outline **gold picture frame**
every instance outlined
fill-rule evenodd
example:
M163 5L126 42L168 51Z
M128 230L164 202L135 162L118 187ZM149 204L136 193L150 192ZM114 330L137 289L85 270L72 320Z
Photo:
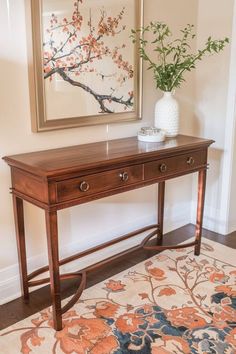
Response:
M100 7L96 9L97 0L90 0L86 6L86 0L61 0L57 2L50 0L26 0L26 13L29 25L28 30L29 76L32 131L36 132L92 125L141 120L142 110L142 61L139 56L137 44L133 44L130 38L130 29L143 26L143 0L99 0ZM69 5L73 7L70 17ZM125 56L131 57L132 63ZM52 10L52 6L56 6L55 11ZM88 60L86 67L83 63ZM82 28L85 22L85 29ZM120 10L117 14L118 6Z

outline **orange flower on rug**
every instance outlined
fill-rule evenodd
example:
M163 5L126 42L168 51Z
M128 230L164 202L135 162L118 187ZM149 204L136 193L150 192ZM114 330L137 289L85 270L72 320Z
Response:
M9 354L28 354L32 353L45 354L88 354L127 354L131 353L144 354L178 354L182 353L205 354L236 354L236 269L235 265L236 251L211 241L202 244L202 251L200 257L194 257L192 249L166 251L106 281L85 290L81 298L73 308L63 316L64 329L58 333L52 329L51 310L47 309L0 332L0 353Z

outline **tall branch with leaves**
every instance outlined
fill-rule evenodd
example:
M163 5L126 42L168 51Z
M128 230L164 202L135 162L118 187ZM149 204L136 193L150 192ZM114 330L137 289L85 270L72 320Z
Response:
M194 32L194 25L188 24L185 28L181 30L181 37L173 40L171 40L172 34L168 25L160 22L151 22L148 26L139 28L141 29L132 30L131 36L133 43L140 42L139 52L144 61L148 62L148 69L153 70L156 83L156 87L163 91L167 92L179 87L185 81L184 74L188 71L195 69L197 62L202 60L207 55L218 53L224 49L227 43L229 43L229 38L227 38L216 40L209 37L206 42L204 47L195 53L191 53L191 43L196 35ZM149 31L153 37L150 43L157 57L153 59L147 54L147 46L149 43L145 36Z

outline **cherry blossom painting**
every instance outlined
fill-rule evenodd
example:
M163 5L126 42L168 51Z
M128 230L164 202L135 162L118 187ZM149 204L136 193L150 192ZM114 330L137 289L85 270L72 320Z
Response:
M68 127L110 123L115 122L134 120L141 118L141 65L137 48L130 38L131 29L139 27L142 22L142 0L31 0L32 14L34 79L36 98L34 104L36 116L32 129L36 131Z

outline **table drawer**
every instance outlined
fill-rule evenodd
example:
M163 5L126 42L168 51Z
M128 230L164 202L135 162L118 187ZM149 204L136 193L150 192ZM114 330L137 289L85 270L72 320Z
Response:
M77 178L62 181L57 183L57 201L59 202L74 199L85 196L99 193L121 187L121 188L134 183L142 181L143 177L143 165L136 165L132 166L123 168L95 174L91 175L88 175Z
M174 157L158 160L145 164L144 172L145 180L153 179L156 178L167 175L172 175L176 173L187 173L187 172L204 165L207 163L207 150L200 150L202 151L193 152L188 154L180 155Z

